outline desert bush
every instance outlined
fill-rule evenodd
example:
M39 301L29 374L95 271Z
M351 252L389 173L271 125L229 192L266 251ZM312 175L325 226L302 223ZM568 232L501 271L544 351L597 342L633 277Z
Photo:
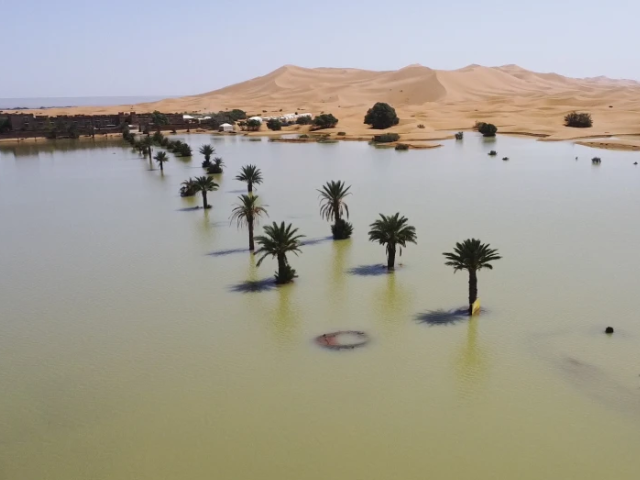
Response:
M487 123L483 123L479 126L478 131L485 137L492 137L496 135L498 129L495 125Z
M399 140L400 139L400 135L396 133L384 133L386 134L376 135L374 136L373 141L377 143L386 143L395 142Z
M313 121L311 117L307 116L301 116L296 119L296 124L301 125L310 125L312 122Z
M306 139L310 138L308 134L302 134L297 137L301 139Z
M270 130L274 131L278 131L282 129L282 122L278 119L272 118L267 121L267 126Z
M417 128L418 127L420 129L424 129L425 127L426 126L422 124L418 124Z
M385 129L398 124L399 122L395 109L386 103L377 102L371 109L369 109L364 119L364 124L370 125L375 129Z
M313 126L317 129L328 128L332 128L336 126L339 121L336 117L329 113L330 114L323 114L316 116L313 120Z
M593 123L590 113L578 113L574 111L566 115L564 119L565 121L565 126L569 127L582 128L588 128L592 127Z
M399 150L404 151L409 150L409 145L405 144L402 144L400 143L395 146L395 150Z
M346 136L346 132L339 132L338 131L337 136Z
M457 132L455 135L455 139L458 140L463 140L464 134L463 132Z
M256 119L249 119L246 123L246 127L248 131L259 131L262 125L260 121Z

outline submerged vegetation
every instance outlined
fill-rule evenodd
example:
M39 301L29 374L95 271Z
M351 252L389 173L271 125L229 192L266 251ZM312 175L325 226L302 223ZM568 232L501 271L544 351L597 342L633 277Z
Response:
M258 185L262 183L263 179L261 170L254 165L251 164L241 167L240 173L236 176L236 180L246 182L247 184L247 189L249 194L252 194L254 185Z
M387 269L392 271L395 267L395 261L397 249L399 248L399 255L402 256L402 247L406 248L406 243L417 243L417 236L414 227L408 224L408 219L398 213L394 215L386 216L380 213L380 218L370 225L371 229L369 232L369 240L380 244L386 246L387 260Z
M376 135L373 138L373 142L378 143L389 143L396 142L400 139L400 135L396 133L384 133L386 134Z
M453 267L454 272L463 270L467 270L469 275L469 294L468 298L469 306L469 314L473 314L473 306L478 297L477 276L477 272L483 269L493 269L491 262L496 261L502 258L496 249L491 249L489 244L482 244L480 240L474 239L468 239L456 244L453 252L447 252L443 253L446 259L445 265Z
M352 235L353 227L349 222L345 221L343 217L349 218L349 208L345 201L346 197L352 194L349 191L352 186L346 186L345 181L328 181L322 188L318 190L320 198L320 213L322 218L334 223L331 228L334 240L339 240L348 238Z
M479 133L480 132L484 137L494 137L496 134L498 130L496 126L490 123L478 122L475 127Z
M301 240L304 236L297 233L299 229L293 228L291 224L285 225L285 221L279 225L274 221L272 225L264 226L264 234L255 238L255 241L261 246L255 253L261 255L256 266L260 266L264 259L269 256L277 259L278 269L275 275L276 284L283 284L290 283L297 276L295 270L289 265L287 254L292 253L296 255L300 252Z

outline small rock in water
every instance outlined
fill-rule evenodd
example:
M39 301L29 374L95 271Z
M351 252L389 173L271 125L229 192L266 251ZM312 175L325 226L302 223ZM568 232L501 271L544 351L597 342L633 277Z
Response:
M634 165L638 165L638 162L634 162Z
M614 331L613 327L610 327L610 326L606 328L605 333L608 334L613 334L614 332Z

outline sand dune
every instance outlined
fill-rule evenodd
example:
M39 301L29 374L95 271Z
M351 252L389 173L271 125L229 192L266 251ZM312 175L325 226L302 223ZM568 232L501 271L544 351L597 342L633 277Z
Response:
M640 133L640 83L632 80L619 80L602 77L575 79L552 73L537 73L512 65L489 67L474 65L451 71L434 70L420 65L411 65L396 71L375 71L333 68L305 68L287 65L263 76L207 93L132 106L137 111L206 112L238 108L254 114L303 111L315 113L331 112L341 120L337 129L356 135L373 134L362 122L367 109L377 101L388 102L396 108L402 122L393 131L429 136L434 131L470 128L476 120L493 122L503 131L551 135L551 139L577 138L587 136ZM594 117L594 127L590 129L571 129L563 126L563 115L572 110L589 111ZM52 114L127 111L132 105L95 108L88 107L52 110ZM419 123L426 127L418 130Z

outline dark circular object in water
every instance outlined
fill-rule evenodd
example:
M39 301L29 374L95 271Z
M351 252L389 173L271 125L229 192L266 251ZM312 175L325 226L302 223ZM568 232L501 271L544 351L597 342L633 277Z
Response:
M335 350L351 349L363 346L370 341L369 337L365 332L348 330L349 331L339 331L320 335L315 338L315 343L324 348Z
M613 334L614 332L614 331L613 327L610 327L610 326L606 328L605 333L608 334Z

